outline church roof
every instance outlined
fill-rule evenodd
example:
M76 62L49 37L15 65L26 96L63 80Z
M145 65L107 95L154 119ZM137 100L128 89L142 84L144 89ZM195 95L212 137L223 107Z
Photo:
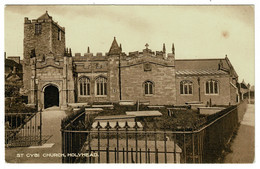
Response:
M118 54L120 54L121 50L120 47L119 47L115 37L114 38L114 39L111 46L109 51L109 55Z
M50 17L47 10L43 15L38 18L38 20L45 20L52 19L51 15Z
M180 75L223 75L228 74L228 73L222 70L180 70L175 72L177 73L175 74Z
M13 69L14 65L16 67L18 72L22 72L22 64L19 64L14 61L10 59L5 59L5 71L6 73L10 73Z
M213 69L217 70L219 65L220 61L222 61L224 69L229 67L227 63L226 61L225 63L225 59L176 59L175 62L176 70L206 70Z
M185 75L183 74L190 75L196 75L194 74L201 75L209 75L214 74L212 75L221 74L228 74L230 73L237 77L237 75L233 67L229 61L227 57L226 58L214 59L176 59L175 62L176 71L177 75Z

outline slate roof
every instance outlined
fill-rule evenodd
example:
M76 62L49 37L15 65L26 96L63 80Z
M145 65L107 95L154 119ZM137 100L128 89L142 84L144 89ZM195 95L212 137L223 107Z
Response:
M228 73L222 70L180 70L175 72L177 73L175 74L180 75L224 75L228 74Z
M223 67L228 69L229 68L228 63L224 60L226 59L176 59L175 62L176 70L208 70L213 69L217 70L218 68L219 63L222 61L223 65Z
M51 15L50 17L47 11L45 12L47 13L45 13L36 20L45 20L52 19Z
M213 59L176 59L175 62L176 71L176 75L224 75L231 74L236 77L237 77L237 75L235 71L228 58L226 57L227 58Z

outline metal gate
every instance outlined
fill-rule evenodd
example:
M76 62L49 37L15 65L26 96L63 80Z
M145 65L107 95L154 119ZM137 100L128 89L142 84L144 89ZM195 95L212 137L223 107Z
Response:
M41 145L44 140L46 140L46 138L42 138L42 111L34 113L5 113L5 146L8 147L22 147L36 145Z

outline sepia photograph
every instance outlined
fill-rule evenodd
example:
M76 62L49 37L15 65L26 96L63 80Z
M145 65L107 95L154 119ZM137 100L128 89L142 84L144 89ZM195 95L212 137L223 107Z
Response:
M88 164L92 163L151 164L185 164L189 163L218 164L244 163L251 164L255 162L255 5L249 5L52 5L13 5L4 6L4 108L4 134L5 163L79 163Z

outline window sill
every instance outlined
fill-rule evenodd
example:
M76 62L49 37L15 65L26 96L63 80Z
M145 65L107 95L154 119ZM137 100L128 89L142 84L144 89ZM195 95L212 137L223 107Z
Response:
M89 95L79 95L79 97L92 97Z
M218 96L220 94L204 94L207 95L213 95Z
M193 96L193 94L179 94L182 96Z
M155 94L146 94L143 96L147 97L151 97Z
M107 97L107 95L95 95L95 97Z

